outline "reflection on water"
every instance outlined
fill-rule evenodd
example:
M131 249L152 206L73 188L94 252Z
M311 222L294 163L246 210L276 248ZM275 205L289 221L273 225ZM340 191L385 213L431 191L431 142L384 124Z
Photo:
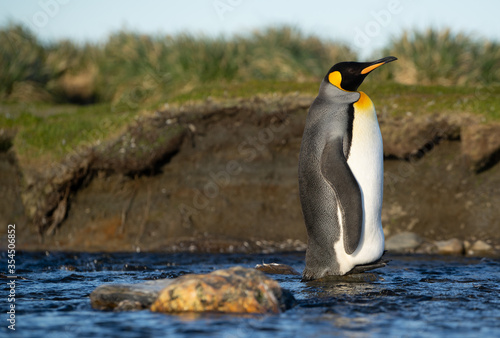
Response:
M16 319L16 334L26 337L55 336L59 337L102 336L134 337L139 336L165 336L262 337L321 336L334 335L359 337L370 336L463 336L500 336L500 260L420 256L394 256L387 267L365 274L362 279L327 280L302 283L300 277L291 275L274 275L282 286L292 291L299 303L296 307L283 314L270 316L251 315L241 316L218 314L200 314L168 315L146 311L116 313L91 310L88 294L103 283L133 283L162 278L172 278L189 273L207 273L217 269L239 265L251 267L264 261L288 264L301 272L304 267L304 253L258 255L156 254L113 254L21 253L18 257L18 275L27 278L17 282ZM4 281L3 294L9 291ZM7 333L6 324L0 330ZM4 263L6 256L4 252L2 256Z

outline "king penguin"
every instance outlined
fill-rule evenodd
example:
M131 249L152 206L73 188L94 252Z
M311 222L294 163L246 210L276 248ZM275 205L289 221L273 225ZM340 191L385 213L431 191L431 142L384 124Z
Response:
M306 254L306 266L302 276L304 281L316 279L329 275L345 275L357 266L370 264L380 259L384 251L384 237L381 221L381 215L383 188L383 143L375 109L371 99L363 92L357 90L367 75L380 66L398 59L390 56L371 62L343 62L335 64L325 76L320 86L319 93L309 109L302 139L299 157L299 195L308 236L308 244Z

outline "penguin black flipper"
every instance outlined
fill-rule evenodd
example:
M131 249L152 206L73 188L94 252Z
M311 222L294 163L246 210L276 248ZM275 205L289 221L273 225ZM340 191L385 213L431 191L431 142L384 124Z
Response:
M346 157L344 154L343 137L336 137L328 141L322 152L321 161L321 172L324 178L327 180L334 191L339 202L340 209L342 216L342 222L339 221L343 233L344 243L344 247L347 254L352 254L357 248L361 237L363 217L362 195L358 183L348 165Z

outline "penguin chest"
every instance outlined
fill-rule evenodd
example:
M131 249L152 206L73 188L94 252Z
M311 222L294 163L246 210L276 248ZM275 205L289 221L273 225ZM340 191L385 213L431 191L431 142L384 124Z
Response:
M371 109L356 109L352 129L352 136L351 145L347 162L350 168L359 184L363 194L368 193L375 188L377 194L383 179L383 149L382 138L375 110L372 105Z
M361 191L363 208L363 222L361 239L358 248L351 256L354 260L354 264L362 264L369 263L381 257L384 247L384 240L381 222L381 214L383 190L383 147L382 138L376 114L373 104L366 94L362 93L362 99L369 101L362 104L354 105L355 109L352 130L352 139L347 163L358 183Z

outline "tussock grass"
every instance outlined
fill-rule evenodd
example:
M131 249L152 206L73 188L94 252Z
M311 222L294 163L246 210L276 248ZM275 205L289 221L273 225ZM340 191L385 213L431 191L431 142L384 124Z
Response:
M396 82L407 84L442 85L448 85L471 86L480 84L487 85L500 83L500 43L486 40L461 33L455 34L448 29L440 31L430 29L426 31L404 32L401 37L394 40L384 49L384 53L398 56L399 60L391 69L384 70L391 73Z
M15 82L28 81L44 84L49 80L49 75L45 70L44 64L45 54L45 50L38 42L33 33L21 26L12 26L5 30L0 30L0 44L3 48L0 48L0 97L4 98L13 92Z
M356 59L354 53L345 45L323 41L316 37L303 34L300 30L291 27L271 28L246 35L237 35L230 38L220 37L215 38L185 34L173 36L148 36L127 32L119 32L111 35L104 44L78 46L69 41L64 41L48 46L41 45L31 32L20 26L11 26L1 31L0 43L9 47L2 50L0 62L9 66L6 71L0 70L0 92L3 98L19 99L19 94L15 87L16 83L28 83L38 91L50 95L57 102L74 102L79 103L110 102L123 108L135 108L148 102L156 102L189 92L194 88L216 83L230 84L255 80L304 82L321 78L334 60ZM17 57L21 50L23 58ZM38 101L48 101L43 97Z
M134 109L149 103L156 103L176 97L189 95L195 89L214 86L232 88L235 84L256 81L304 83L318 81L333 64L339 61L358 59L352 50L344 44L321 40L317 37L303 34L299 29L291 27L269 28L244 35L221 37L196 36L188 34L147 36L129 32L119 32L112 34L104 44L75 45L70 41L62 41L49 45L42 45L32 32L20 25L12 25L0 31L0 61L3 66L0 70L0 97L4 100L23 101L23 95L26 100L82 103L109 102L121 109ZM374 73L372 77L380 81L392 80L404 84L447 85L487 85L500 83L500 44L464 34L454 34L449 30L406 31L376 55L396 55L399 61Z
M308 79L315 79L323 75L324 69L329 67L332 59L356 57L346 46L324 42L315 37L306 36L296 29L285 27L265 30L245 36L235 36L229 39L223 37L211 38L182 34L175 36L161 36L151 37L128 33L119 33L110 37L103 50L103 57L99 63L100 73L114 75L100 78L99 87L102 98L119 104L131 106L143 104L147 101L160 101L191 92L195 88L222 84L228 87L235 83L256 80L265 80L303 82Z

